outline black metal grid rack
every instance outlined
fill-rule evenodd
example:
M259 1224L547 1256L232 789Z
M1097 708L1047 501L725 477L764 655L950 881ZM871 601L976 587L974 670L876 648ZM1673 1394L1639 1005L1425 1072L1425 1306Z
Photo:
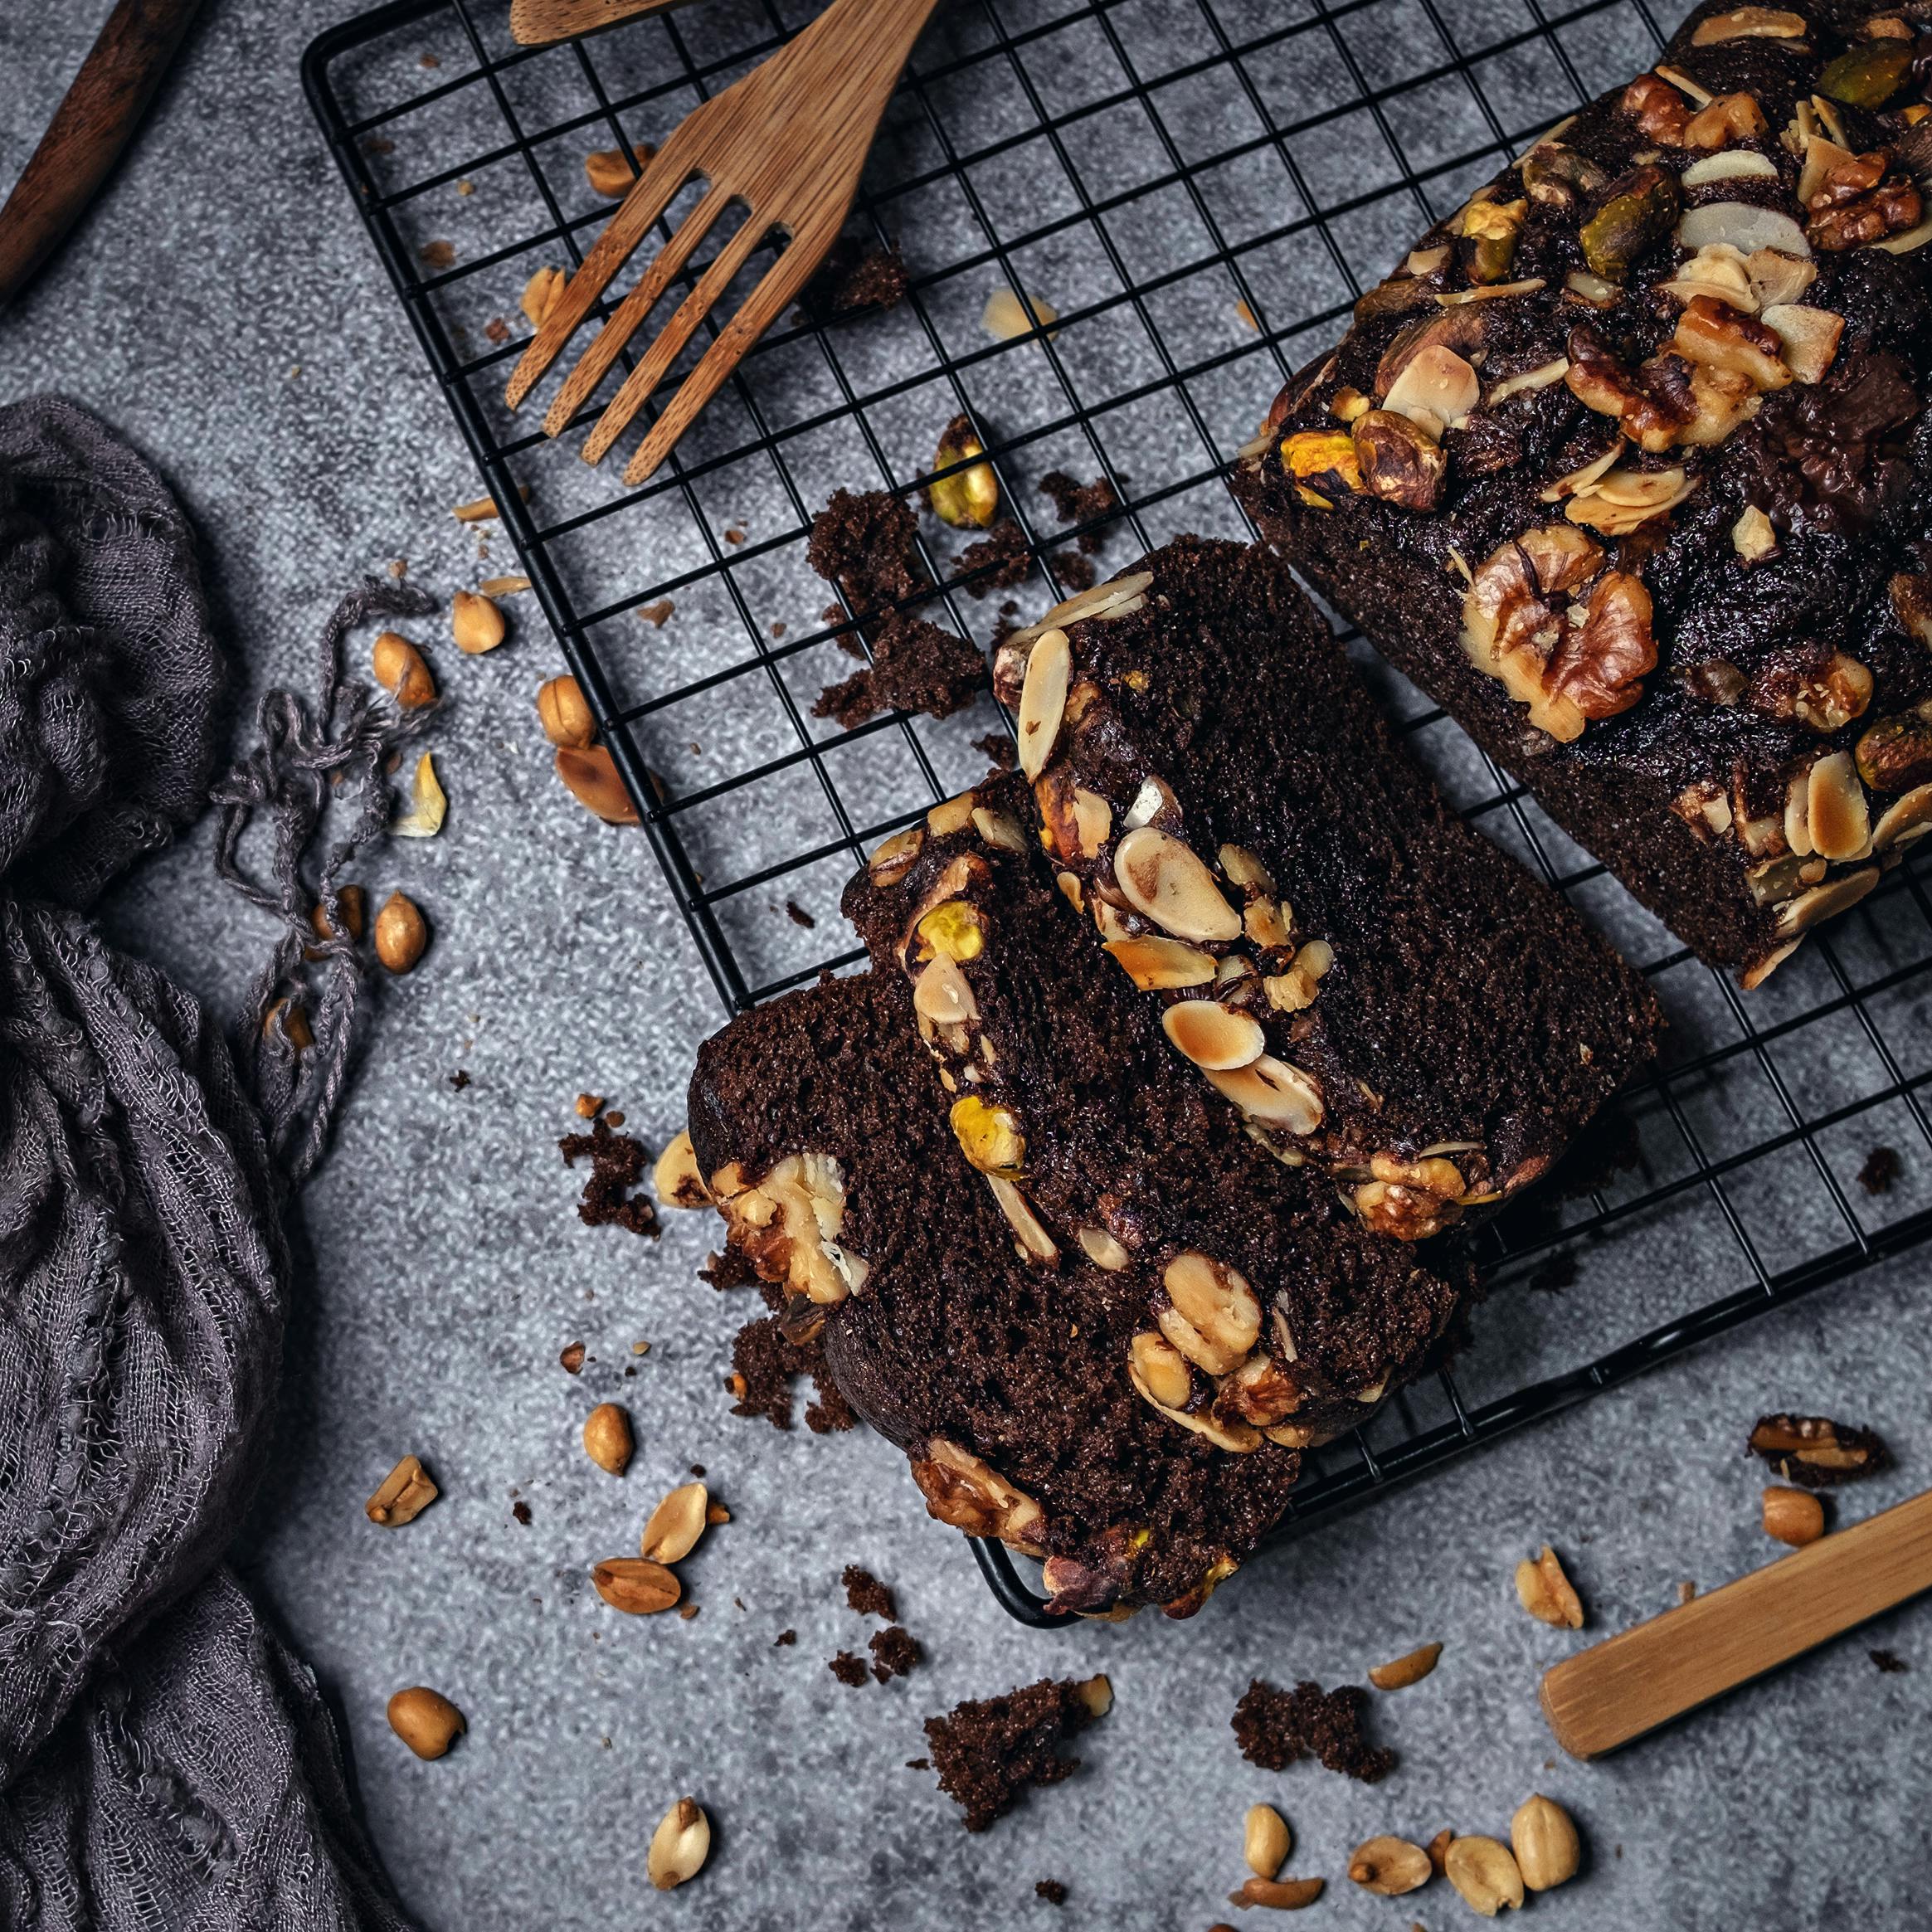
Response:
M643 817L648 841L727 1009L737 1010L857 958L835 914L838 889L874 843L979 776L992 711L941 724L889 717L844 732L810 716L818 688L854 668L803 552L810 516L835 486L912 490L929 479L939 429L961 409L974 416L1039 570L1015 596L1029 617L1061 591L1072 542L1036 486L1047 470L1112 479L1126 508L1098 559L1115 568L1181 530L1248 533L1219 479L1283 378L1341 332L1352 299L1429 223L1578 103L1650 62L1664 35L1642 0L955 0L922 41L869 165L853 231L904 246L911 294L891 314L837 323L798 314L766 337L654 481L627 490L616 473L641 424L601 470L502 408L502 388L527 334L518 299L534 269L574 265L610 212L582 173L586 152L652 139L779 45L813 10L795 0L721 0L551 50L515 48L504 0L398 0L322 36L304 64L307 91L381 257ZM1665 1060L1555 1185L1480 1231L1489 1300L1454 1372L1399 1396L1366 1429L1311 1457L1287 1534L1921 1240L1932 1229L1932 903L1910 863L1750 997L1696 962L1409 688L1370 664L1417 752L1468 815L1567 894L1651 976L1672 1022ZM985 641L1000 597L957 563L954 534L924 519L932 616ZM1000 285L1052 304L1051 325L996 341L980 312ZM1000 1601L1023 1622L1053 1623L1000 1546L975 1545ZM1877 1146L1900 1151L1896 1178L1873 1191Z

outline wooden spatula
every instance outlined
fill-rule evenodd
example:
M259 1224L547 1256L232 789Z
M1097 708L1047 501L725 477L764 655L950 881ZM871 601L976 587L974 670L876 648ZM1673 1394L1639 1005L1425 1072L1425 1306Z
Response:
M689 0L513 0L510 19L511 36L522 46L543 46L587 33L626 19L660 12L689 3Z
M734 201L747 207L746 217L605 409L582 453L596 464L654 393L673 363L758 245L776 230L790 236L786 246L674 395L624 473L631 485L650 478L746 352L799 292L835 240L856 192L861 169L902 67L937 0L837 0L778 53L689 114L664 143L574 275L518 364L505 395L513 410L528 396L653 225L691 180L702 177L708 190L591 343L549 408L543 426L553 437L573 419L718 217Z
M1600 1756L1932 1587L1932 1491L1836 1533L1555 1665L1543 1677L1540 1699L1551 1730L1565 1751L1581 1759Z

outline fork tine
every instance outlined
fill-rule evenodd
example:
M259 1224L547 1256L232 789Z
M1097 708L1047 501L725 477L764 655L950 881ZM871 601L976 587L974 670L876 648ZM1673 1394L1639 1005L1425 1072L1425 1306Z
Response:
M824 254L824 246L810 246L804 237L796 236L723 328L695 368L690 372L633 457L623 474L625 484L635 486L649 480L661 465L690 423L711 399L750 347L768 328L809 278Z
M645 170L565 288L555 309L528 345L505 390L506 406L515 410L538 382L645 234L693 176L700 172L698 140L693 135L695 114L679 127Z
M658 387L666 372L771 226L769 221L752 212L712 263L602 414L582 450L583 460L592 465L599 461Z
M593 391L732 197L731 192L714 183L679 226L673 236L590 343L546 414L543 428L550 437L560 435Z

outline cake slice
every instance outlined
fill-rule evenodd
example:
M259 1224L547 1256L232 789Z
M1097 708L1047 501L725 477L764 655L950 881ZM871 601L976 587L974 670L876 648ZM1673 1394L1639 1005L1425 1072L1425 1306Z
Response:
M1647 987L1558 898L1453 815L1391 736L1345 655L1281 562L1263 548L1182 538L1006 640L995 659L995 689L1017 718L1020 764L1032 791L1012 813L1037 831L1067 901L1087 913L1115 968L1155 1006L1170 1054L1230 1102L1267 1146L1334 1183L1366 1227L1403 1239L1423 1239L1535 1180L1650 1054L1660 1015ZM997 970L1009 983L1040 971L1036 942Z
M739 1253L787 1292L786 1322L799 1335L821 1329L838 1385L867 1420L907 1453L930 1511L944 1522L1046 1558L1046 1587L1062 1608L1103 1613L1156 1603L1170 1615L1187 1615L1250 1553L1284 1510L1300 1462L1295 1448L1255 1438L1249 1453L1233 1453L1156 1412L1130 1381L1130 1347L1149 1324L1145 1295L1075 1250L1049 1269L1016 1252L1013 1229L985 1184L961 1159L904 985L894 974L821 981L741 1015L701 1049L688 1103L693 1156Z
M1761 982L1815 923L1860 901L1932 819L1932 289L1929 71L1905 14L1837 4L1775 7L1711 3L1689 16L1653 70L1599 98L1472 195L1360 301L1344 341L1282 390L1234 481L1266 538L1705 960Z

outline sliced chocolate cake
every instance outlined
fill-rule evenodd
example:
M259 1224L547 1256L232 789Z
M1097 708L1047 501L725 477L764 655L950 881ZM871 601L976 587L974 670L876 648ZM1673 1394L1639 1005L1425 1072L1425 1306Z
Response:
M791 1295L786 1318L801 1334L820 1324L838 1384L867 1419L907 1453L930 1511L945 1522L1047 1557L1047 1586L1063 1607L1097 1612L1154 1603L1175 1616L1191 1613L1279 1518L1299 1468L1297 1451L1256 1435L1240 1454L1159 1414L1130 1380L1129 1351L1150 1324L1145 1292L1074 1248L1049 1268L1017 1249L1013 1227L983 1180L961 1160L943 1097L915 1029L911 996L896 974L833 981L784 996L738 1018L701 1049L688 1103L693 1154L739 1252Z
M1346 657L1280 562L1263 548L1183 538L1007 640L997 652L995 685L1016 717L1022 782L998 807L969 801L949 841L915 832L888 846L847 902L877 960L925 971L918 1000L930 1038L948 1000L1011 1017L1010 1035L988 1027L990 1064L951 1069L955 1081L1034 1083L1036 1108L1056 1085L1110 1077L1073 1058L1135 1022L1156 1044L1133 1078L1165 1093L1178 1069L1222 1096L1257 1140L1340 1193L1367 1229L1405 1239L1423 1239L1535 1180L1651 1053L1659 1012L1647 987L1557 897L1455 817L1392 737ZM1076 1136L1101 1132L1097 1103L1069 1123L1068 1171L1106 1176L1097 1190L1131 1197L1143 1147L1078 1149ZM946 959L948 921L978 922L988 936L985 958ZM1034 862L1008 846L1045 853L1065 903L1050 919L1038 907L1057 896ZM1055 1026L1092 1028L1090 1041L1052 1041ZM889 904L877 881L903 865Z
M1705 959L1761 981L1816 922L1858 902L1932 822L1932 68L1914 8L1808 2L1793 8L1708 4L1691 13L1653 69L1591 104L1477 192L1360 301L1346 339L1282 389L1234 480L1267 538Z

